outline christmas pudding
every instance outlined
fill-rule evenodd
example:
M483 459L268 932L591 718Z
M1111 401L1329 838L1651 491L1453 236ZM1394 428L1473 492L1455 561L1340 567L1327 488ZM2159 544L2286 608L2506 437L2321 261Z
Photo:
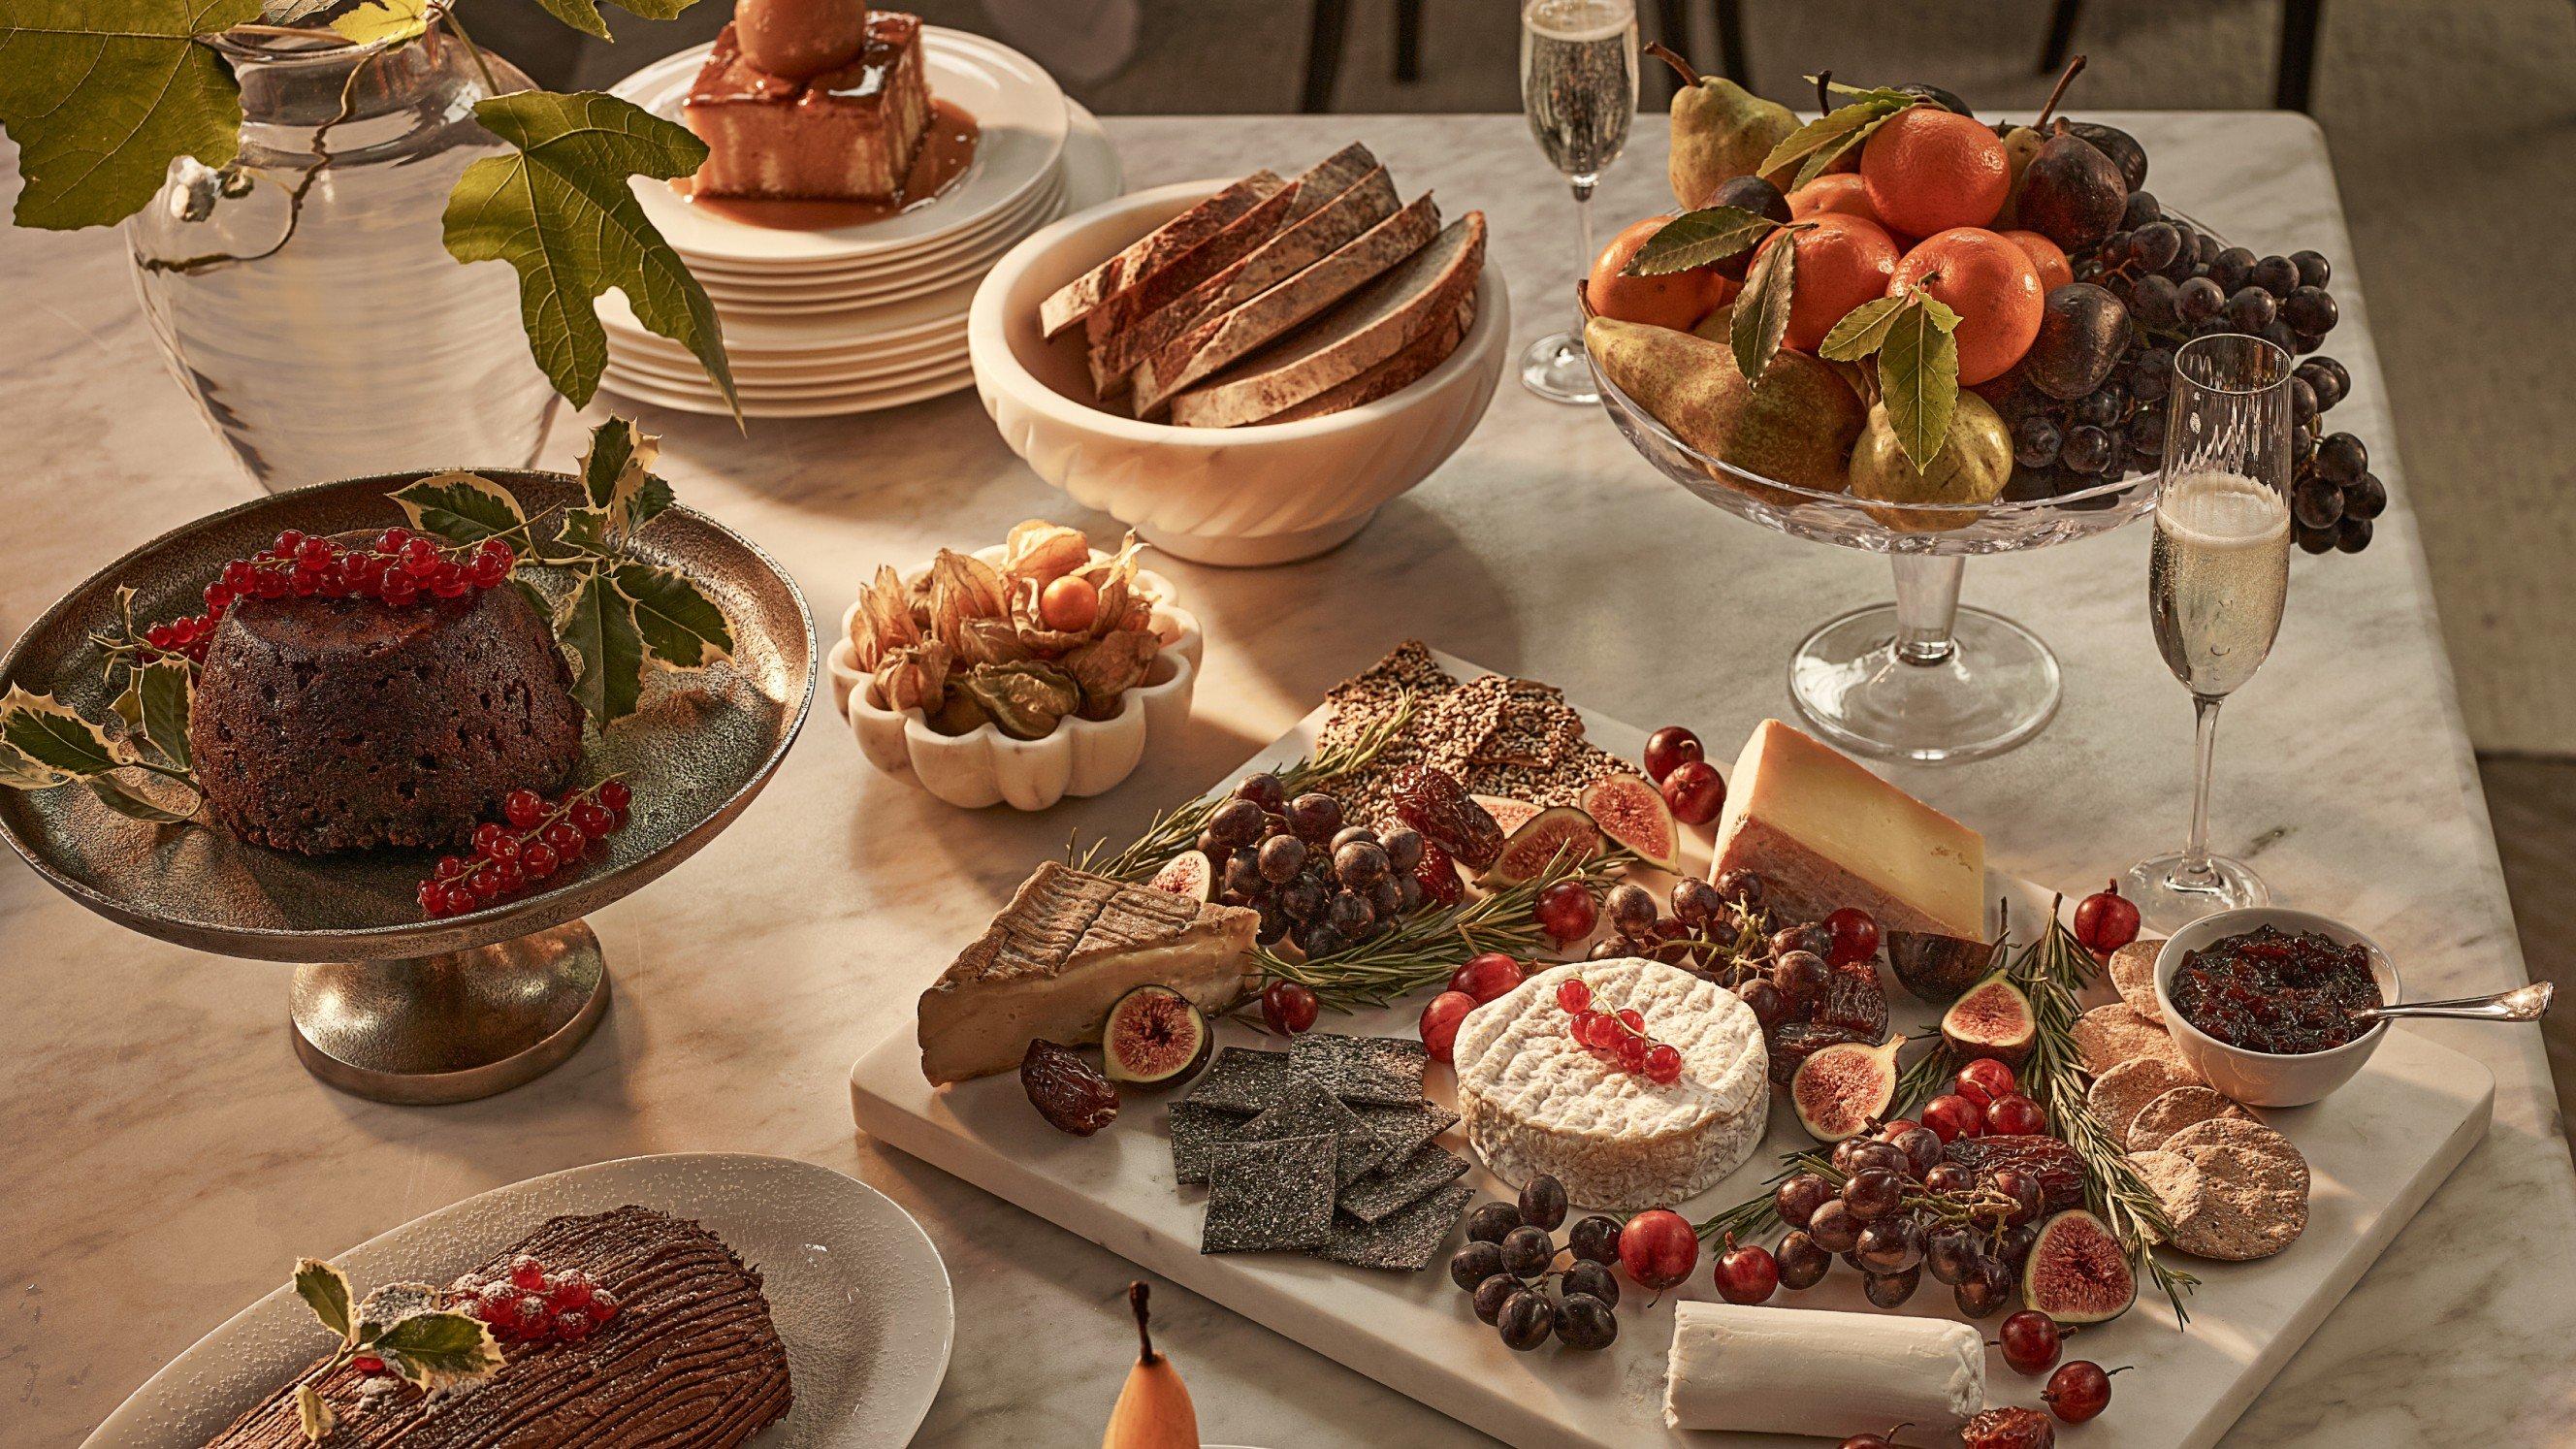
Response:
M518 587L470 581L451 598L428 591L402 607L369 596L241 596L226 613L203 658L188 735L196 776L212 817L244 840L310 855L393 846L437 848L461 844L517 790L552 791L567 781L581 758L584 711L570 694L572 676L547 622Z

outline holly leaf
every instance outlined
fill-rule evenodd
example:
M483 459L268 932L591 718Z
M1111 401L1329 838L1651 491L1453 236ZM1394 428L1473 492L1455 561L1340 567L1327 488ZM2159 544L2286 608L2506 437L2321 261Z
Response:
M330 29L355 44L397 43L417 38L426 32L430 23L430 0L366 0L358 8L330 22Z
M71 779L100 775L133 762L131 748L111 739L104 730L60 703L52 695L33 695L14 685L0 701L0 741L34 764Z
M1687 212L1662 227L1632 256L1622 271L1623 276L1655 276L1681 271L1741 254L1778 228L1780 224L1758 213L1731 206L1713 206Z
M54 788L68 782L75 777L36 762L6 743L0 743L0 786L26 791L38 791Z
M184 771L192 766L188 735L193 702L193 672L185 662L165 659L136 671L141 735L170 764Z
M297 1387L295 1399L300 1431L307 1442L319 1444L333 1432L337 1424L336 1416L310 1383L300 1383Z
M499 1369L504 1359L488 1327L470 1316L450 1309L411 1314L390 1325L367 1346L392 1370L417 1387L425 1390L460 1381L487 1377Z
M1852 362L1879 349L1898 312L1909 301L1908 297L1882 297L1862 304L1846 314L1829 332L1818 349L1818 355L1827 361Z
M581 474L591 504L602 516L593 527L608 547L622 542L671 505L674 496L668 484L650 471L659 451L659 437L639 433L629 420L613 417L595 429L582 461Z
M577 665L573 695L602 727L635 711L640 700L645 650L631 601L605 575L594 573L567 599L555 622L556 637L574 654Z
M1807 184L1853 148L1861 144L1888 117L1917 103L1917 98L1890 91L1881 96L1840 107L1804 125L1777 144L1755 169L1755 174L1767 175L1794 162L1800 165L1789 190Z
M491 537L523 533L528 522L515 497L499 485L472 472L453 471L434 474L394 491L390 496L403 510L412 527L453 544L474 544Z
M724 613L692 580L676 570L631 561L615 569L615 585L633 603L633 615L646 651L654 661L673 669L700 669L731 656L734 641Z
M537 0L543 9L562 22L597 38L612 39L611 34L598 9L597 0ZM619 7L643 18L668 20L677 17L689 8L696 0L613 0Z
M1785 337L1794 285L1795 245L1785 242L1764 251L1751 266L1733 308L1730 338L1737 366L1748 382L1757 387Z
M1944 445L1958 391L1958 359L1954 334L1960 320L1958 314L1934 298L1917 291L1903 299L1910 304L1895 313L1878 353L1881 396L1901 450L1918 470L1927 470Z
M640 208L627 179L637 174L663 181L695 172L708 148L684 127L597 91L562 95L525 91L479 101L474 113L485 128L515 148L514 154L481 159L463 171L443 215L445 245L461 261L506 260L519 274L524 325L536 360L558 392L577 405L589 404L605 367L607 340L591 303L606 290L619 288L644 327L690 349L738 415L738 402L715 310L704 290Z
M354 1339L356 1319L353 1310L350 1284L344 1273L326 1261L307 1258L296 1263L292 1280L296 1293L313 1311L323 1326L346 1341Z
M193 38L258 18L260 0L0 0L0 127L18 142L24 184L13 215L20 226L65 230L116 223L138 211L157 193L175 157L192 156L209 167L223 167L237 155L242 117L237 82L212 51Z
M117 813L142 822L158 825L182 823L192 818L193 812L169 809L130 790L112 775L103 774L89 777L84 781L101 803Z

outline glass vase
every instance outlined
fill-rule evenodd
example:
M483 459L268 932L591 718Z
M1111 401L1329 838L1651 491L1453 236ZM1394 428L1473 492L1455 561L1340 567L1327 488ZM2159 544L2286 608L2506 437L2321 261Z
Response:
M461 265L442 247L442 216L451 186L470 163L508 150L473 119L477 99L530 85L519 71L434 32L403 45L350 45L326 33L242 29L209 41L239 79L244 122L238 159L220 172L181 156L154 200L125 224L139 295L174 375L251 477L269 491L356 474L452 466L524 467L534 460L557 401L521 330L516 273L504 264Z

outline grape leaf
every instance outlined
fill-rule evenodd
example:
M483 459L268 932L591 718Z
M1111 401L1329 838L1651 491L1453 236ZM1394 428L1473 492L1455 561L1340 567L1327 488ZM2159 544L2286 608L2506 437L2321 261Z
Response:
M574 696L601 727L634 712L640 700L645 652L632 604L605 575L593 574L568 599L556 619L555 634L578 657Z
M537 0L541 7L562 22L597 38L612 39L611 34L598 9L598 0ZM677 17L691 6L696 0L612 0L621 8L643 18L668 20Z
M635 622L651 659L675 669L697 669L731 657L733 642L729 624L720 608L680 571L641 563L624 563L615 570L616 587L633 602Z
M19 144L24 185L13 212L18 225L63 230L117 223L141 209L157 193L174 158L187 154L214 168L230 162L237 153L242 116L237 83L215 54L192 38L253 20L261 13L261 0L124 0L111 6L94 0L0 0L0 124Z
M324 1327L346 1340L353 1338L355 1323L349 1282L340 1269L324 1260L300 1259L295 1267L292 1281L296 1292L312 1309Z
M1910 299L1901 296L1878 298L1862 304L1848 313L1832 328L1819 346L1818 356L1828 361L1852 362L1880 348L1897 313Z
M1785 337L1794 286L1795 246L1786 241L1765 250L1753 263L1735 303L1731 320L1730 339L1738 369L1749 383L1757 387Z
M1662 227L1631 257L1621 273L1630 276L1656 276L1685 270L1742 254L1778 227L1779 223L1757 213L1731 206L1713 206L1687 212Z
M557 95L529 90L479 101L474 113L483 126L515 148L517 154L482 159L467 167L451 194L443 222L446 247L461 261L506 260L520 275L523 319L536 359L559 393L580 406L592 400L606 360L606 338L590 304L610 287L621 289L644 327L690 348L736 412L739 407L715 309L703 289L643 212L628 184L632 174L665 180L693 173L707 156L707 146L685 128L602 92Z
M430 0L365 0L358 8L330 22L330 30L357 44L399 43L424 35L430 22Z
M502 487L472 472L454 471L435 474L405 486L389 495L403 510L412 527L455 544L474 544L490 537L516 534L525 531L527 520L516 500Z
M185 662L165 659L136 671L143 736L168 763L184 771L192 765L188 735L193 703L193 672Z
M59 703L52 695L34 695L14 685L0 701L0 744L5 744L36 765L70 778L100 775L131 762L131 751L115 742L99 727Z
M1958 392L1958 360L1954 333L1960 321L1958 314L1931 296L1918 292L1905 297L1910 304L1895 313L1878 354L1882 399L1901 450L1918 470L1927 470L1945 443Z

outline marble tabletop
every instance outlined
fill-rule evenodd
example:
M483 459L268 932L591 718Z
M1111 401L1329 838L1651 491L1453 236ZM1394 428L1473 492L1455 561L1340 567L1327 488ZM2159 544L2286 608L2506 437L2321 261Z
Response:
M1653 474L1596 410L1553 407L1506 381L1480 431L1449 464L1341 551L1291 568L1227 573L1162 560L1210 637L1193 733L1112 795L1037 816L958 813L868 768L836 717L821 709L767 794L725 835L662 881L593 917L618 983L608 1022L571 1063L528 1088L468 1106L405 1110L336 1095L299 1069L285 1033L285 968L213 957L128 934L59 897L15 861L0 866L0 1137L12 1148L0 1206L0 1441L72 1442L169 1357L285 1276L297 1255L331 1253L457 1198L522 1177L625 1154L714 1149L785 1153L861 1176L915 1212L947 1258L959 1306L955 1361L919 1443L1092 1443L1132 1352L1119 1295L1130 1264L853 1131L844 1079L855 1056L911 1022L911 997L1067 830L1123 831L1224 774L1405 633L1487 665L1539 676L1640 727L1687 721L1722 749L1786 705L1783 660L1821 618L1889 595L1882 561L1786 539L1711 509ZM2143 139L2163 198L2258 250L2313 246L2335 260L2353 392L2333 420L2365 436L2395 498L2367 554L2296 561L2290 613L2271 665L2226 708L2215 824L2219 847L2254 857L2284 900L2346 917L2389 946L2424 995L2502 988L2525 977L2436 622L2323 138L2300 116L2160 113L2111 118ZM2242 1420L2231 1443L2538 1443L2563 1432L2576 1398L2576 1182L2534 1030L2414 1027L2487 1063L2498 1079L2493 1131ZM150 535L252 493L162 371L112 235L0 231L0 410L16 451L0 485L18 556L0 575L0 637L12 637L60 592ZM2145 530L1971 564L1964 595L2036 626L2065 662L2064 709L2034 743L1983 764L1890 773L1983 831L1998 868L2079 890L2180 839L2189 774L2188 701L2158 660L2144 619ZM731 423L641 408L681 496L764 544L794 572L827 630L876 564L987 541L1036 514L1108 530L1035 480L965 394L889 413L831 421ZM1552 326L1577 264L1571 206L1515 116L1112 119L1132 186L1298 165L1356 137L1452 213L1483 207L1523 341ZM1158 1339L1181 1363L1212 1442L1468 1444L1475 1433L1178 1289L1157 1295ZM1602 186L1603 229L1667 204L1658 126ZM559 427L545 458L570 463L580 432Z

